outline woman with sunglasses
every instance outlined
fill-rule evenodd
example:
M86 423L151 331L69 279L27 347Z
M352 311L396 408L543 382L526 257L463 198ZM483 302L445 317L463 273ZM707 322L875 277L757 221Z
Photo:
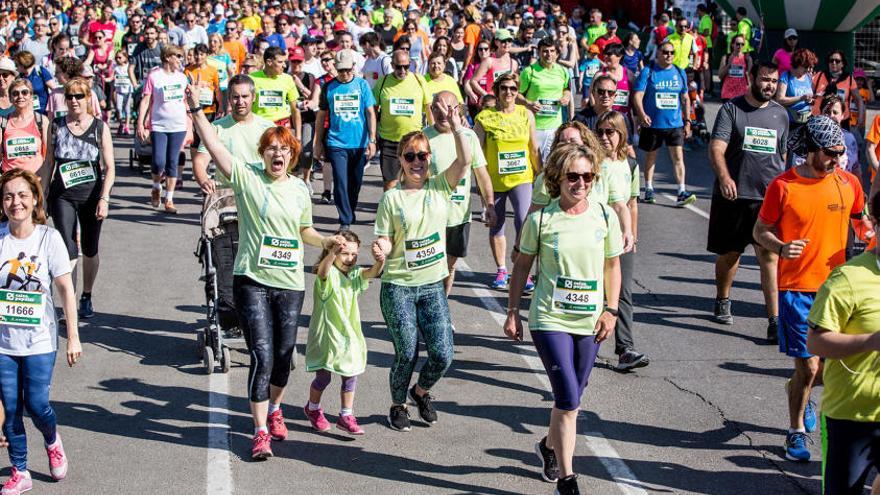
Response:
M520 315L522 293L533 264L537 261L538 282L528 315L530 334L549 378L554 398L548 435L537 443L535 449L542 463L541 477L548 482L555 482L558 495L579 494L573 462L577 433L577 419L581 397L586 386L601 343L613 333L616 322L621 281L619 256L624 252L620 226L616 216L602 203L589 198L599 161L596 152L583 145L563 144L551 152L545 173L547 187L552 200L549 205L529 215L520 238L520 253L515 260L504 331L507 336L517 342L523 341L523 328Z
M312 205L305 183L290 174L302 147L289 128L278 126L268 128L260 137L258 150L263 162L249 163L230 154L201 110L198 86L187 87L186 105L192 114L195 128L216 166L219 173L228 178L235 193L239 216L240 242L235 263L233 288L235 305L251 358L248 386L248 396L254 429L251 457L259 461L273 456L270 442L285 440L288 433L280 406L289 377L305 290L303 263L304 244L329 250L347 243L341 236L324 237L312 227Z
M166 45L161 50L162 67L150 72L144 85L138 112L137 135L141 142L152 142L152 178L151 205L155 208L159 207L161 198L166 213L176 214L177 210L173 202L173 196L178 178L178 169L179 159L186 135L187 127L186 105L184 101L184 91L187 85L187 77L180 71L183 52L178 46ZM163 174L165 179L165 191L161 190ZM149 116L150 130L145 126Z
M28 80L19 78L13 81L9 88L9 96L13 105L13 113L7 117L0 117L0 150L2 150L2 172L20 168L39 175L42 181L48 176L42 169L46 154L46 146L48 134L48 122L38 113L33 109L33 99L32 86Z
M91 90L89 82L81 78L74 78L63 86L68 111L66 116L54 119L50 127L45 168L52 175L48 187L48 210L66 245L71 265L75 265L81 250L83 257L83 289L80 301L79 318L89 318L94 315L91 296L99 266L98 252L102 223L108 214L111 189L115 180L115 165L110 127L94 115L89 103Z
M772 58L772 61L777 64L780 74L790 71L792 68L792 58L794 53L798 48L798 34L795 29L789 28L784 31L785 40L783 46L776 50Z
M613 43L605 46L604 53L606 65L599 73L609 75L616 83L616 91L613 106L613 110L619 112L625 116L629 116L631 87L635 84L635 74L621 64L625 53L623 45L617 43Z
M465 71L462 81L465 93L468 99L468 109L470 117L475 117L480 110L480 101L487 94L491 94L495 78L493 66L490 62L491 58L491 50L488 41L480 41L477 46L470 63ZM480 68L485 68L480 78L475 77Z
M721 98L724 103L736 97L744 95L749 90L749 74L753 63L750 55L743 52L745 45L745 38L741 35L736 35L731 41L731 52L723 56L721 62L718 74L722 81Z
M381 310L394 346L395 356L390 372L392 404L388 418L389 426L396 431L410 431L410 420L407 405L407 394L418 406L420 417L429 425L438 422L429 390L436 385L451 364L453 357L453 344L451 320L443 282L448 275L446 255L446 229L451 191L464 177L471 162L471 149L467 142L467 131L463 127L458 105L448 106L448 98L435 98L434 103L454 133L456 158L447 170L436 176L430 175L431 151L428 137L421 131L410 132L401 138L398 148L401 170L398 185L386 192L379 203L375 225L379 244L387 256L386 269L382 276L380 299ZM428 358L419 373L418 383L409 387L418 355L418 334L423 336Z
M849 129L850 125L850 108L857 108L856 115L857 127L863 128L865 120L865 104L858 90L858 86L852 74L846 70L847 66L847 59L841 50L834 50L828 54L826 59L828 70L813 74L813 85L816 97L813 103L813 114L820 114L823 98L832 95L837 95L844 103L844 119L841 124L842 128Z
M494 89L497 100L495 108L486 108L476 116L474 130L479 138L488 163L487 170L492 181L495 202L493 206L497 220L489 232L491 249L496 265L496 276L489 286L494 289L506 289L508 285L508 272L506 267L507 247L505 232L506 205L509 200L514 210L514 223L517 240L531 202L532 188L535 175L542 170L534 116L525 106L516 104L519 84L516 74L505 74L495 81ZM530 278L525 288L530 292L534 287ZM513 251L518 253L518 247L514 245Z

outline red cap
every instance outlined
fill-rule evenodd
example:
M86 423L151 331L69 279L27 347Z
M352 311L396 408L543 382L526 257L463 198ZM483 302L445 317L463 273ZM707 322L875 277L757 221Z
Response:
M334 32L347 31L347 27L344 21L336 21L333 28Z
M304 61L304 49L299 46L295 46L288 48L288 52L289 60L294 61Z

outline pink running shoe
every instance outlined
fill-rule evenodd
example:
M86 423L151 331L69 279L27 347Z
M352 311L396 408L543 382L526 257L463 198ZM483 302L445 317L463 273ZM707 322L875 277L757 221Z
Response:
M325 432L331 429L330 423L328 422L323 413L323 409L319 408L318 410L312 411L309 408L307 403L304 407L304 411L314 429L320 432Z
M252 458L256 460L263 460L273 456L271 448L271 436L266 432L260 431L255 435L253 439Z
M20 472L13 466L10 478L5 482L0 493L3 495L17 495L31 490L33 486L30 473L27 471Z
M54 444L46 447L46 450L49 462L51 476L57 481L63 480L66 476L68 469L68 462L64 450L60 435L56 433L56 440Z
M288 433L288 429L286 428L285 421L280 408L268 416L268 427L269 433L273 440L280 441L286 440Z
M340 416L336 424L337 429L344 431L352 435L364 435L364 430L359 426L355 416L351 415L343 415L345 416Z

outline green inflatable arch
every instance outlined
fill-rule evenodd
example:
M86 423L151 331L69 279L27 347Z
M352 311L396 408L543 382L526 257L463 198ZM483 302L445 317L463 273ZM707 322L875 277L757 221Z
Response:
M718 4L732 17L736 9L741 6L747 8L750 18L757 20L763 15L765 27L770 30L783 30L790 27L800 30L813 31L852 33L871 20L880 15L880 3L876 0L717 0Z

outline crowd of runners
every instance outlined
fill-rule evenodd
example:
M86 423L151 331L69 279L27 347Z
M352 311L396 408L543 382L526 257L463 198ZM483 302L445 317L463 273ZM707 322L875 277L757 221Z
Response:
M380 2L236 1L0 2L0 154L4 228L0 233L0 386L3 405L2 445L8 448L12 471L1 495L15 495L31 489L24 411L43 436L52 478L64 479L68 463L49 396L60 325L64 325L69 366L82 359L77 320L92 317L102 221L111 213L115 140L149 152L150 180L144 182L144 202L163 214L177 214L173 196L183 185L187 162L205 202L224 194L234 197L237 220L235 262L225 267L236 323L251 357L246 391L254 425L252 458L265 460L288 434L282 409L304 300L312 297L305 370L315 374L302 407L315 431L331 429L320 401L334 374L339 376L341 404L335 427L351 435L365 434L354 413L354 394L368 361L357 299L380 278L379 300L394 354L389 374L388 426L399 432L411 431L410 402L427 425L439 422L431 391L453 363L454 329L448 303L458 260L467 256L473 216L478 212L496 269L486 287L510 293L503 333L516 342L525 339L521 314L528 298L528 331L551 383L554 400L547 433L535 443L543 478L561 494L580 493L573 465L578 410L602 341L613 338L620 372L649 365L634 336L632 283L639 236L639 206L656 202L654 174L659 148L667 147L679 208L699 201L687 187L684 152L704 145L716 178L711 199L707 250L716 254L714 321L730 325L735 321L731 290L743 252L752 245L758 259L768 320L767 341L793 360L793 373L783 392L789 405L785 457L796 462L810 461L810 432L822 430L823 494L859 493L880 456L880 373L876 365L880 350L880 255L872 227L880 215L880 197L872 194L880 153L880 117L868 123L866 107L875 98L865 73L835 49L822 58L799 45L799 32L787 29L781 47L764 48L762 28L740 8L732 19L722 16L716 4L700 5L691 19L677 9L659 12L642 30L629 19L604 19L604 12L579 6L566 13L557 3L384 0ZM377 166L385 189L373 222L358 207L367 167ZM339 222L315 229L312 201L335 205ZM705 99L719 97L723 103L711 127L705 117ZM78 305L73 270L81 256L83 280ZM373 239L360 239L351 229L356 224L373 226ZM422 341L428 357L412 381ZM816 385L823 385L821 411L810 397ZM371 254L370 266L358 265L361 247ZM309 291L306 271L316 276Z

